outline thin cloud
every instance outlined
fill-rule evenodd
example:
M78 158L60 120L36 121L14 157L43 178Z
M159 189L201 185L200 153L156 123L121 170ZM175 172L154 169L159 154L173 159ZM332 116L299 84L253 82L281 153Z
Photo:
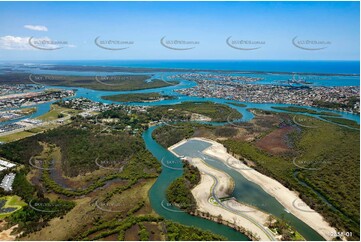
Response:
M37 31L48 31L48 28L46 26L38 25L24 25L24 28Z
M8 36L3 36L1 37L0 38L0 49L11 50L29 50L34 49L28 44L29 38L30 37L26 37Z
M37 50L36 46L44 48L53 49L55 49L61 47L76 48L76 46L72 44L67 43L67 41L59 41L53 40L48 37L43 37L37 38L31 37L30 41L30 37L23 37L13 36L7 35L9 36L0 36L0 49L9 50ZM32 46L29 42L31 41Z

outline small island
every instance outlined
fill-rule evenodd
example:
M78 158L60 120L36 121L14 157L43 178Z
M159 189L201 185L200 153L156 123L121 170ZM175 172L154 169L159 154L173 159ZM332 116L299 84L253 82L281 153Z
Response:
M285 111L290 112L305 113L319 115L329 116L340 117L341 115L336 113L324 111L318 111L306 108L293 106L283 107L278 107L272 106L271 108L273 109Z
M158 101L176 99L176 97L167 95L163 95L159 93L155 92L150 92L152 93L138 93L120 94L116 95L102 96L102 99L119 102L154 102Z

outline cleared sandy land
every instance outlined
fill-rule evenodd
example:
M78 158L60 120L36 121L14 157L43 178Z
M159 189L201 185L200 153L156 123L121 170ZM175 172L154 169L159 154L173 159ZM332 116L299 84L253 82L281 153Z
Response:
M288 211L308 225L316 231L323 237L328 240L332 240L331 234L335 234L336 230L327 223L320 214L312 209L298 197L297 193L290 190L274 179L270 178L247 166L231 155L227 153L226 149L223 145L209 139L197 138L192 138L195 140L199 140L211 143L213 145L203 151L203 153L218 159L223 162L228 166L234 169L244 176L248 180L257 184L266 192L277 199Z
M18 227L18 225L16 225L6 230L1 231L0 234L0 241L14 241L16 239L16 235L11 235L12 231ZM6 225L6 222L4 221L2 222L0 222L0 227L2 227Z
M244 205L233 200L229 200L222 203L240 212L247 211L247 215L245 216L232 212L213 202L209 199L211 196L211 188L215 182L210 174L216 177L219 183L215 188L215 192L218 197L223 197L227 195L224 189L226 187L232 186L232 179L225 173L207 166L200 158L195 158L190 161L192 165L197 166L201 173L201 182L191 191L197 203L198 210L207 213L216 217L221 215L223 220L231 224L235 224L246 229L259 236L261 240L268 241L272 239L259 227L263 227L267 220L268 214L262 212L251 207ZM252 220L256 220L259 224L252 222ZM246 217L252 217L250 219Z

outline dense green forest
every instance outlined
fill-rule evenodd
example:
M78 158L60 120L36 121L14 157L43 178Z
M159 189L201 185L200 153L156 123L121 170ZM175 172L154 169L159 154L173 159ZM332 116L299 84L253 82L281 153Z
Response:
M294 137L295 141L295 150L300 154L296 157L291 157L279 155L272 155L256 147L254 143L242 141L235 139L230 139L223 142L229 152L251 160L257 164L255 168L264 174L275 178L289 188L294 189L300 192L300 197L312 208L319 212L334 226L344 231L353 231L354 239L359 238L359 219L360 207L359 203L360 193L360 181L359 156L360 152L358 144L360 142L358 132L319 120L315 119L303 119L310 122L318 128L302 128L301 134ZM297 159L296 162L303 164L303 169L293 164L292 159ZM332 206L328 206L317 194L317 193L322 195ZM301 184L306 182L307 186Z
M231 108L226 105L210 102L181 102L183 103L172 105L167 105L155 107L149 110L153 115L154 118L159 118L159 120L170 121L168 122L177 121L190 121L190 113L195 113L203 115L207 117L211 118L212 121L217 122L225 122L228 120L228 116L232 120L242 118L242 114L235 110L236 109Z
M196 209L196 202L191 192L191 191L200 181L200 174L198 168L191 165L187 162L184 162L184 171L182 176L173 181L167 189L166 194L167 200L174 206L176 206L189 212L194 212Z
M153 131L152 136L156 141L164 147L167 148L175 144L184 139L189 138L193 135L196 129L202 125L194 123L195 124L185 123L179 123L176 127L172 126L164 125L158 128Z
M22 164L28 164L29 159L42 151L42 148L39 142L43 142L56 145L62 150L62 168L66 176L75 176L100 168L96 165L95 160L118 162L119 164L124 163L131 159L141 158L141 155L147 153L144 143L140 136L130 135L126 133L108 134L101 134L99 135L88 128L78 128L70 125L65 126L15 142L6 144L0 147L0 154L9 159ZM150 167L157 167L157 163L155 159L149 159Z
M167 235L167 239L171 241L222 241L227 239L222 236L216 235L210 232L201 230L197 228L181 225L177 223L166 221Z

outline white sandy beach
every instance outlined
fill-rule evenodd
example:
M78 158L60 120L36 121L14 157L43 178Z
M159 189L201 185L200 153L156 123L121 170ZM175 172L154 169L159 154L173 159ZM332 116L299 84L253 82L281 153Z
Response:
M299 198L297 193L290 190L277 181L262 174L255 170L250 168L234 157L232 155L228 154L226 149L223 145L212 140L201 138L192 138L191 140L198 140L207 142L213 145L202 152L205 154L211 156L223 162L228 166L237 171L247 179L252 182L259 185L262 189L280 202L288 211L308 225L316 231L323 237L328 240L333 240L332 234L335 234L336 230L327 223L320 214L313 210ZM205 196L207 186L209 190L212 185L212 178L208 176L202 175L202 181L192 192L194 195L201 210L216 210L212 205L207 202L205 203L203 198L198 201L197 197ZM189 140L183 140L169 148L174 153L172 150L188 141ZM219 211L223 217L234 217L233 213L227 215L221 207L222 211ZM264 223L261 218L257 218L257 222ZM210 173L210 167L206 166L207 172ZM202 189L197 188L201 185ZM205 183L203 180L209 181ZM207 196L209 196L208 190L207 192ZM247 228L243 223L243 227L246 227Z

